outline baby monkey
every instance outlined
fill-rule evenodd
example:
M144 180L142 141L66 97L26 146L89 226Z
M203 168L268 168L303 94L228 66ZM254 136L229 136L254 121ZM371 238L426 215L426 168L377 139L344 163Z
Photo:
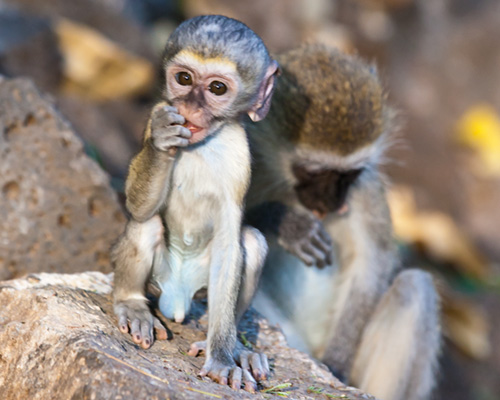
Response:
M160 288L159 309L164 316L182 322L189 310L193 295L201 288L208 288L209 321L207 342L193 344L189 353L196 356L200 350L206 350L206 361L200 373L222 384L230 383L233 388L239 389L243 380L246 390L253 391L256 387L256 381L267 377L270 368L264 355L241 350L236 338L236 326L253 297L267 251L267 244L262 234L254 228L242 226L243 205L250 178L250 151L241 120L246 113L254 122L263 119L269 110L278 65L270 56L261 39L243 23L227 17L212 15L197 17L184 22L173 33L166 44L161 70L165 83L162 101L154 106L145 131L143 148L131 163L126 183L126 206L131 216L124 233L111 250L115 270L114 307L121 331L132 335L133 341L145 348L152 346L154 329L158 339L166 338L166 330L152 314L145 295L147 283L151 281Z

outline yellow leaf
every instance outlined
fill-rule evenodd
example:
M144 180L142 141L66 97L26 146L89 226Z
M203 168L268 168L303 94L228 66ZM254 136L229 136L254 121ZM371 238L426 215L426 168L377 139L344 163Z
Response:
M438 286L440 295L442 302L443 333L447 337L465 354L470 357L477 360L483 360L491 354L490 328L487 316L483 309L472 301L455 293L440 279Z
M106 100L132 96L146 92L152 85L154 78L154 69L150 62L126 51L96 31L86 26L67 20L60 20L57 24L56 29L65 63L64 68L65 82L62 90L96 100Z
M462 117L459 121L457 127L459 141L463 144L473 149L476 155L476 170L485 175L500 175L500 117L492 106L486 104L482 104L470 108Z
M459 228L450 216L440 212L417 210L412 190L403 186L395 186L389 193L388 198L394 225L395 236L408 243L418 244L428 255L442 262L450 262L466 274L485 281L489 274L489 265L486 259Z

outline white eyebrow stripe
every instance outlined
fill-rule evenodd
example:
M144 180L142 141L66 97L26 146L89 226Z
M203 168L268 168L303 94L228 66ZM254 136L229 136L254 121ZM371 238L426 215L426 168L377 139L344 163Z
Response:
M237 74L236 64L228 59L222 58L203 58L196 54L189 51L183 50L175 56L171 63L183 65L201 74L208 74L208 73L224 75L233 75Z

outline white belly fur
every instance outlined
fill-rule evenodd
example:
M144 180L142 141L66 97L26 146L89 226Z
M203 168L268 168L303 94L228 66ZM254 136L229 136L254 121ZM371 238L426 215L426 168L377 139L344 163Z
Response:
M155 255L153 278L163 291L158 304L161 312L167 317L182 322L189 311L193 295L200 289L208 286L211 256L211 241L217 230L219 218L224 218L224 207L227 201L234 201L234 186L244 184L249 177L250 157L244 131L238 125L225 128L202 144L182 150L176 162L171 179L171 188L163 218L168 231L168 247Z

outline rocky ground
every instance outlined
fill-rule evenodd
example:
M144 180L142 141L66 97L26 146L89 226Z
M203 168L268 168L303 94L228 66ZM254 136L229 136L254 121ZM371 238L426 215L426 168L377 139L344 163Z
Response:
M242 390L236 391L196 376L204 362L204 356L192 357L185 354L192 342L206 339L207 321L204 303L195 302L188 323L179 324L163 321L169 329L169 340L157 341L148 351L133 343L130 337L119 333L113 312L111 299L112 277L95 271L78 274L31 274L24 278L0 283L0 360L0 386L3 399L94 399L204 399L211 398L244 399L269 398L319 399L332 398L357 400L374 398L354 388L345 386L330 373L326 367L315 362L309 356L288 347L280 330L271 326L254 312L247 312L239 328L239 332L251 346L267 354L270 360L271 377L261 385L257 394L250 394Z

